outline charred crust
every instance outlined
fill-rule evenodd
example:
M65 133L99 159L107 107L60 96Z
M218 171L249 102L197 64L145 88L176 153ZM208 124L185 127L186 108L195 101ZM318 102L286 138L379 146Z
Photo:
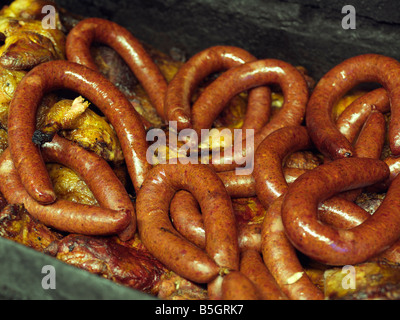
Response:
M35 130L34 134L33 132L32 141L33 143L40 146L47 142L53 141L52 140L54 136L54 133L49 133L43 132L40 130Z

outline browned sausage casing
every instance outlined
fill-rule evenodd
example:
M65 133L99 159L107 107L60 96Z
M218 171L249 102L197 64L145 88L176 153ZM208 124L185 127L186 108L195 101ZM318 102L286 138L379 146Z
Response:
M283 61L272 59L265 59L247 63L228 70L222 74L206 88L202 95L198 98L192 109L193 127L198 133L203 129L209 129L215 119L233 96L241 92L256 86L272 83L278 83L283 91L284 99L284 103L279 112L271 118L269 122L254 136L254 144L247 145L246 141L237 141L233 148L237 152L221 152L220 157L213 157L212 165L216 171L228 171L237 167L235 153L238 152L241 157L245 156L250 158L254 153L260 143L271 133L282 127L300 125L304 118L306 106L308 99L308 89L304 78L300 72L293 66Z
M389 129L389 137L390 149L394 155L400 155L400 140L399 136L400 128L400 79L398 75L400 71L400 63L392 58L376 54L366 54L353 57L346 60L336 66L323 76L314 89L308 104L306 114L306 123L311 138L318 149L325 155L333 159L352 156L354 152L351 143L340 132L336 126L332 118L332 110L333 106L344 94L357 85L363 82L377 82L383 85L386 90L390 100L391 106L391 119Z
M255 57L245 50L234 46L213 46L198 53L193 56L179 69L177 73L168 85L165 101L165 114L168 121L177 121L177 129L180 130L192 127L191 118L191 103L193 94L198 84L210 74L232 68L244 63L257 60ZM260 87L250 91L247 111L242 128L251 128L258 131L269 119L271 104L271 90L267 87Z
M306 273L297 256L295 249L286 236L284 227L282 223L281 214L281 208L283 200L283 195L274 201L269 207L264 219L261 232L262 238L262 256L266 265L283 292L287 295L289 299L296 300L320 300L324 299L323 292L313 284L311 280Z
M250 249L248 250L244 250L241 254L240 271L251 280L258 291L261 299L266 300L286 300L287 296L282 292L279 286L270 272L263 261L262 257L259 252L255 250Z
M222 285L222 300L260 300L260 296L258 290L250 279L240 271L232 271L223 278Z
M126 241L132 237L136 230L136 217L134 205L123 185L109 165L105 160L94 153L86 150L74 143L63 138L56 134L52 141L44 144L42 147L42 153L43 157L46 162L56 162L68 167L78 174L85 182L98 202L100 206L114 210L129 210L132 214L132 220L130 226L123 233L119 235L122 241Z
M376 212L362 224L349 230L333 228L318 221L316 209L319 203L339 192L362 187L382 181L389 176L389 168L383 161L367 158L343 158L320 166L300 176L289 188L285 196L282 208L282 219L287 235L296 248L317 261L332 265L356 264L363 261L387 248L397 240L400 229L399 207L396 203L400 193L399 188L400 179L396 179L392 182L384 201Z
M140 82L147 93L159 116L164 119L164 99L167 86L167 82L158 67L143 47L139 40L134 37L128 30L114 22L98 18L87 18L79 22L68 34L66 41L66 54L69 61L84 65L92 69L97 71L98 69L93 59L90 51L90 47L93 42L99 42L107 45L113 48L125 61Z
M112 124L120 141L126 162L135 190L138 190L151 166L146 159L147 143L145 130L137 113L123 94L105 78L98 73L84 66L71 62L59 60L41 64L30 71L22 80L14 94L9 111L8 133L10 149L15 166L28 193L36 200L43 203L49 203L54 201L55 197L49 177L38 148L32 141L32 137L35 130L35 119L37 107L44 93L55 89L64 88L79 92L99 108Z
M37 202L26 192L14 167L9 150L8 148L0 157L0 181L1 179L0 189L2 193L6 198L9 203L22 203L29 213L46 225L61 231L91 235L108 235L122 233L132 221L131 211L127 210L113 210L97 206L90 206L59 199L52 204L44 205Z
M212 281L218 274L220 269L239 270L239 253L237 235L236 222L230 198L226 191L222 182L215 173L208 166L192 164L180 165L168 164L155 166L150 172L138 194L136 205L138 228L141 239L150 252L170 269L190 280L202 283ZM170 221L168 213L171 200L175 193L182 188L193 194L200 206L204 223L206 239L206 253L183 238L173 227Z
M347 139L351 144L355 140L362 127L372 110L376 110L382 113L386 113L390 111L390 104L389 97L386 90L383 87L369 92L360 97L355 100L348 106L345 109L339 116L336 121L336 125L339 130Z

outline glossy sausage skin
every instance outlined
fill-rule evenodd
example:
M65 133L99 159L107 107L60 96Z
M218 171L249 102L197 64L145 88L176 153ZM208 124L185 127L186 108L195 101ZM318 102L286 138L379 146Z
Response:
M17 172L13 164L9 150L7 148L0 157L0 179L2 182L0 186L0 190L9 203L14 203L23 204L29 213L43 223L60 231L90 235L110 235L120 233L131 223L131 212L128 210L113 210L96 206L85 205L64 200L58 199L53 204L44 205L37 202L28 194L21 183Z
M224 277L222 284L222 300L260 300L260 296L257 289L251 280L240 271L232 271Z
M44 203L54 202L55 197L49 177L38 148L32 141L32 137L35 130L35 119L37 107L44 93L57 89L63 88L76 91L85 97L100 109L112 124L120 141L129 173L136 191L138 190L151 166L146 159L147 144L145 131L138 114L123 94L105 78L98 73L84 66L71 62L60 60L41 64L30 71L23 79L14 94L9 111L9 125L8 129L10 149L15 166L27 191L38 201Z
M201 283L210 282L218 275L220 269L237 270L239 266L239 251L238 247L236 223L230 198L226 191L222 182L215 173L208 166L187 164L181 165L168 164L155 166L150 172L138 194L136 204L138 228L141 240L150 252L170 269L190 280ZM206 253L183 238L173 227L170 221L168 213L170 203L175 193L182 189L189 191L195 197L200 206L203 218L206 238L205 247Z
M285 179L282 166L285 157L297 151L310 149L312 143L305 127L301 126L290 126L278 130L269 135L260 145L257 149L255 155L253 175L256 186L256 192L259 199L266 209L276 198L285 193L288 186Z
M151 101L160 117L164 119L164 99L167 87L167 83L164 77L155 63L139 41L126 29L114 22L98 18L87 18L79 22L68 34L66 41L66 54L69 61L84 65L92 69L97 71L98 69L93 59L90 51L90 47L93 42L99 42L107 45L114 49L125 61L148 94Z
M168 121L176 121L178 131L192 127L191 112L192 96L200 82L206 78L210 74L223 71L248 62L258 60L246 50L232 46L213 46L198 53L193 56L179 69L177 73L168 85L165 101L165 114ZM247 112L244 121L243 128L251 128L256 130L262 127L269 119L271 104L271 90L267 87L261 87L250 91Z
M392 58L376 54L366 54L347 59L333 68L323 76L314 89L309 101L306 114L306 124L311 138L318 149L325 155L333 159L353 156L354 151L351 144L340 132L336 126L332 118L332 107L343 95L355 86L363 82L377 82L383 85L387 92L391 105L391 119L389 129L389 141L391 150L394 155L400 154L400 140L399 136L400 116L399 117L400 110L399 106L400 102L400 79L398 75L400 71L400 63Z
M199 205L197 201L189 191L181 190L176 193L171 201L170 208L170 215L172 223L176 230L188 240L193 243L200 248L205 248L205 235L204 224Z
M132 214L132 220L130 226L120 236L121 240L125 241L131 238L134 234L136 230L136 217L134 205L123 185L109 165L106 161L94 153L86 150L74 143L63 138L56 134L52 141L44 144L41 148L44 162L56 162L68 167L79 175L85 182L91 191L101 207L116 210L129 210Z
M354 147L354 152L357 157L365 157L369 158L380 159L385 140L386 128L386 124L385 119L382 113L376 110L371 111L371 112L362 128L360 133L356 140Z
M269 207L264 219L261 232L262 238L262 256L265 264L282 290L290 300L320 300L324 299L323 292L312 283L298 259L297 254L293 246L287 238L281 217L281 210L283 195L274 201Z
M362 127L372 110L376 110L382 113L386 113L390 111L390 104L389 97L386 90L383 88L378 88L363 95L355 100L348 106L345 109L339 116L336 121L336 125L340 132L346 137L349 142L353 143L355 140Z
M287 300L287 296L283 293L264 263L259 251L249 249L242 252L241 257L240 267L240 271L251 280L258 291L261 299L266 300Z
M284 103L280 110L258 133L254 135L254 144L247 145L245 141L237 141L234 146L235 150L239 151L240 156L244 156L251 157L260 143L271 133L282 127L300 125L304 118L306 106L308 99L308 89L304 78L300 72L293 66L283 61L272 59L268 59L247 63L228 70L222 74L212 83L208 86L193 106L192 110L193 122L193 127L198 133L202 129L209 129L215 119L233 96L241 92L254 87L271 83L278 83L283 91L284 99ZM231 151L228 155L222 152L220 157L214 157L212 165L216 171L230 171L238 166L235 160L235 152Z
M397 240L400 229L399 208L396 204L400 190L399 185L400 179L393 181L384 201L376 212L362 224L349 230L333 228L318 221L315 207L321 202L339 192L359 188L376 183L385 179L389 176L389 168L383 161L367 158L343 158L320 166L299 177L289 188L285 196L282 208L282 220L288 237L296 248L317 261L332 265L357 264L382 251L392 244Z

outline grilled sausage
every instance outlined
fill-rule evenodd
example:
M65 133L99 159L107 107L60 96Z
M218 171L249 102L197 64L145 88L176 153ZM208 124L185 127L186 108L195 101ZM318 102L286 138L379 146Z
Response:
M249 249L242 252L241 257L240 267L240 271L252 281L258 292L261 299L266 300L287 300L287 296L283 293L264 263L259 251Z
M346 137L349 142L354 142L363 125L368 117L372 110L376 110L382 113L386 113L390 111L390 104L389 97L386 90L383 88L378 88L363 95L355 100L348 106L344 110L339 116L336 121L336 125L340 132Z
M14 203L23 204L29 213L46 225L61 231L91 235L108 235L120 233L124 231L132 221L131 214L128 210L123 209L119 210L113 210L96 206L85 205L64 200L58 199L53 204L44 205L37 202L27 193L22 184L13 163L9 150L7 148L0 157L0 190L9 203Z
M222 285L222 299L227 300L260 300L260 295L252 281L240 271L232 271L223 278Z
M281 210L283 195L274 201L269 207L264 219L261 232L262 236L262 256L265 264L282 290L290 300L323 300L324 296L321 290L314 285L306 273L303 267L299 261L295 249L286 236L283 224L281 218Z
M199 83L209 75L213 73L218 72L235 67L244 63L258 60L246 50L232 46L213 46L198 53L193 56L179 69L177 73L168 85L165 101L165 114L168 121L176 121L178 131L192 127L191 114L191 103L193 94ZM260 129L269 119L271 104L271 90L267 87L259 87L249 92L248 107L242 128L250 128L256 130Z
M376 212L362 224L349 230L333 228L327 225L319 223L315 207L324 200L341 191L363 187L386 179L389 175L389 168L383 161L367 158L343 158L320 166L299 177L289 188L285 196L285 200L282 205L282 220L288 237L296 248L317 261L332 265L356 264L363 261L387 248L397 240L400 229L399 209L394 200L399 197L399 187L400 179L396 179L392 182L384 201Z
M211 281L219 274L219 269L238 270L239 266L239 251L238 246L236 224L231 201L222 182L215 173L208 166L187 164L183 165L168 164L155 166L149 173L138 194L136 203L138 228L141 239L151 253L173 271L190 280L202 283ZM169 205L175 193L180 189L184 189L192 193L200 205L204 221L206 241L205 249L207 254L186 240L173 228L168 215Z
M146 157L147 146L146 133L136 111L122 93L105 78L98 73L81 65L71 62L59 60L41 64L30 71L23 79L14 94L9 111L9 144L13 160L22 182L29 194L38 201L44 203L49 203L55 200L54 192L38 148L31 140L35 130L35 116L37 107L44 93L54 89L63 88L77 91L99 108L112 124L120 141L130 176L137 192L151 166Z
M116 210L129 210L132 215L131 225L120 236L121 240L125 241L131 238L134 234L136 230L136 218L135 209L132 202L126 190L107 162L103 159L95 154L84 149L76 144L57 135L56 134L51 142L45 143L42 147L42 154L45 162L56 162L68 167L78 174L86 183L101 207Z
M255 182L256 192L261 203L266 208L278 197L286 191L288 185L284 177L282 166L285 157L296 151L305 150L310 148L312 143L305 127L301 126L293 126L280 129L270 134L260 145L257 149L255 155L253 175Z
M164 120L164 99L167 87L167 82L158 67L143 47L139 40L134 37L128 30L114 22L98 18L87 18L79 22L68 34L66 41L66 55L68 60L88 67L97 71L98 69L93 59L90 51L90 47L93 42L99 42L107 45L114 49L125 61L137 78L147 93L159 116Z
M380 159L385 140L386 128L386 124L385 119L382 113L376 110L373 110L368 117L363 126L360 133L357 138L354 147L354 152L357 157L365 157L377 159Z
M400 71L400 63L392 58L376 54L364 54L347 59L333 68L323 76L314 89L308 104L306 114L306 124L311 138L318 149L325 155L333 159L353 156L354 152L351 143L342 135L336 126L332 118L332 108L335 102L353 87L363 82L377 82L383 85L387 92L391 105L391 119L389 127L389 142L391 151L395 155L400 155L400 141L398 135L400 123L399 111L400 97L400 79L396 76Z
M283 61L271 59L266 59L244 64L228 70L222 74L215 81L209 85L195 103L192 108L193 128L199 132L203 129L207 129L211 127L213 121L233 96L245 90L261 85L272 83L278 83L283 91L284 97L284 103L280 110L258 133L253 136L254 144L248 143L245 141L236 141L229 152L222 152L220 157L213 157L212 165L216 171L228 171L234 169L239 166L235 152L241 157L251 158L259 144L270 134L281 127L300 125L304 118L306 105L308 100L308 88L303 76L295 67Z

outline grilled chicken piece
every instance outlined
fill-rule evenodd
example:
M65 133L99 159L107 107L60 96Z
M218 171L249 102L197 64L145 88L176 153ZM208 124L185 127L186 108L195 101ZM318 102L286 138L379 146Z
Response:
M60 260L123 285L151 294L156 295L158 291L158 286L161 276L167 271L161 263L145 251L136 248L124 246L118 243L111 238L101 237L93 237L71 234L51 245L57 247L55 256Z
M353 300L400 300L400 270L399 266L394 266L389 264L374 262L367 262L353 266L344 266L347 268L333 268L326 271L324 275L325 281L325 294L328 299Z
M84 181L72 170L62 165L54 163L47 163L46 167L49 173L49 175L53 184L54 190L58 198L84 204L93 205L99 204Z
M53 135L57 132L67 139L75 142L84 148L94 152L106 160L117 163L122 162L124 158L120 144L116 134L112 126L107 122L106 118L99 115L89 108L89 104L84 101L81 96L73 100L67 99L61 100L54 104L47 113L45 119L41 125L39 134L37 134L39 140L50 141ZM45 141L37 141L41 143Z
M50 0L14 0L11 4L3 7L0 11L0 15L6 17L18 19L38 20L42 20L48 13L42 13L42 8L47 5L52 5L55 9L55 27L59 30L64 29L60 20L57 6L55 2Z
M0 236L25 245L38 251L45 252L50 244L54 241L61 239L61 234L60 234L49 228L34 218L26 211L22 205L16 204L8 204L0 211ZM1 205L4 202L0 202Z
M62 26L56 10L55 15L54 28L43 28L42 19L44 15L41 12L42 7L47 4L55 4L48 1L16 0L9 6L3 8L0 12L0 32L4 41L4 45L0 49L0 65L6 69L15 70L28 70L41 63L52 60L61 59L65 59L65 43L66 37L62 30Z

